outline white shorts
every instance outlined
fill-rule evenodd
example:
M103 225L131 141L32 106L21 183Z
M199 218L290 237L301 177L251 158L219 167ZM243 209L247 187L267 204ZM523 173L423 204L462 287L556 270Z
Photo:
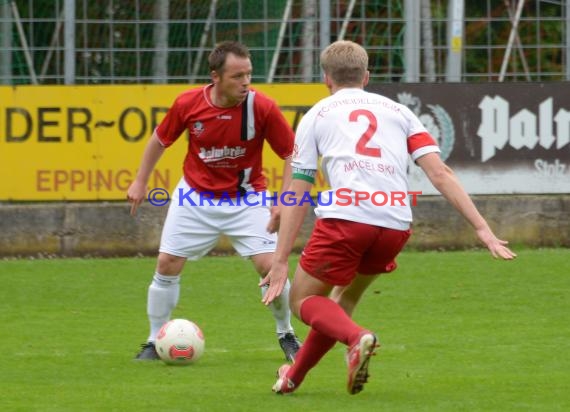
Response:
M223 202L213 199L214 206L205 201L196 191L186 195L191 189L183 177L174 191L171 198L167 216L163 227L159 251L191 260L199 259L213 249L219 241L220 235L224 234L228 237L237 253L244 257L275 251L277 236L267 232L266 227L270 218L270 205L263 202L249 202L259 204L250 206L236 200ZM180 189L184 195L179 197Z

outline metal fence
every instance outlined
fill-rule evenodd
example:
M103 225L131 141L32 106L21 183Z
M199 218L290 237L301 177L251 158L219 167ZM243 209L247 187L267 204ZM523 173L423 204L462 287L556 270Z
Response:
M354 40L366 47L370 56L371 78L373 82L514 81L570 80L568 1L522 0L486 0L474 2L459 0L319 0L100 0L0 0L0 84L104 84L204 82L209 80L206 60L209 49L220 40L233 39L243 41L251 48L255 82L319 82L318 56L324 45L337 39Z

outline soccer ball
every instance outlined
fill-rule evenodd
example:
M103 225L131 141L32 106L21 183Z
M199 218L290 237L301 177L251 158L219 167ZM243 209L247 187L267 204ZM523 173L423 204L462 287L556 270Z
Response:
M203 355L205 343L204 336L200 328L194 323L185 319L173 319L163 325L158 334L155 345L158 354L163 361L168 364L179 365L186 365L197 361Z

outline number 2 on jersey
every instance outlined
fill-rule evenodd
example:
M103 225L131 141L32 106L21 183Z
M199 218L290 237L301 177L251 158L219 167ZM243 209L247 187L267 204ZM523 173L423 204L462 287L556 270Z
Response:
M356 153L363 155L375 157L381 157L381 149L379 148L368 147L367 144L371 139L375 133L377 129L377 120L373 113L367 110L359 109L351 112L349 116L349 121L354 122L358 120L359 116L363 116L367 118L369 122L368 126L366 130L362 135L358 141L356 148Z

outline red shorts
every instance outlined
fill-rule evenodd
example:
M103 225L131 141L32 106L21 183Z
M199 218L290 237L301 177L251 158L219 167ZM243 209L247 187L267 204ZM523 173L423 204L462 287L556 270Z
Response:
M310 238L304 249L299 262L302 268L311 275L329 284L343 286L350 284L357 273L365 275L372 275L390 272L396 269L397 265L395 259L406 243L411 234L411 230L396 230L345 220L329 218L317 220Z

